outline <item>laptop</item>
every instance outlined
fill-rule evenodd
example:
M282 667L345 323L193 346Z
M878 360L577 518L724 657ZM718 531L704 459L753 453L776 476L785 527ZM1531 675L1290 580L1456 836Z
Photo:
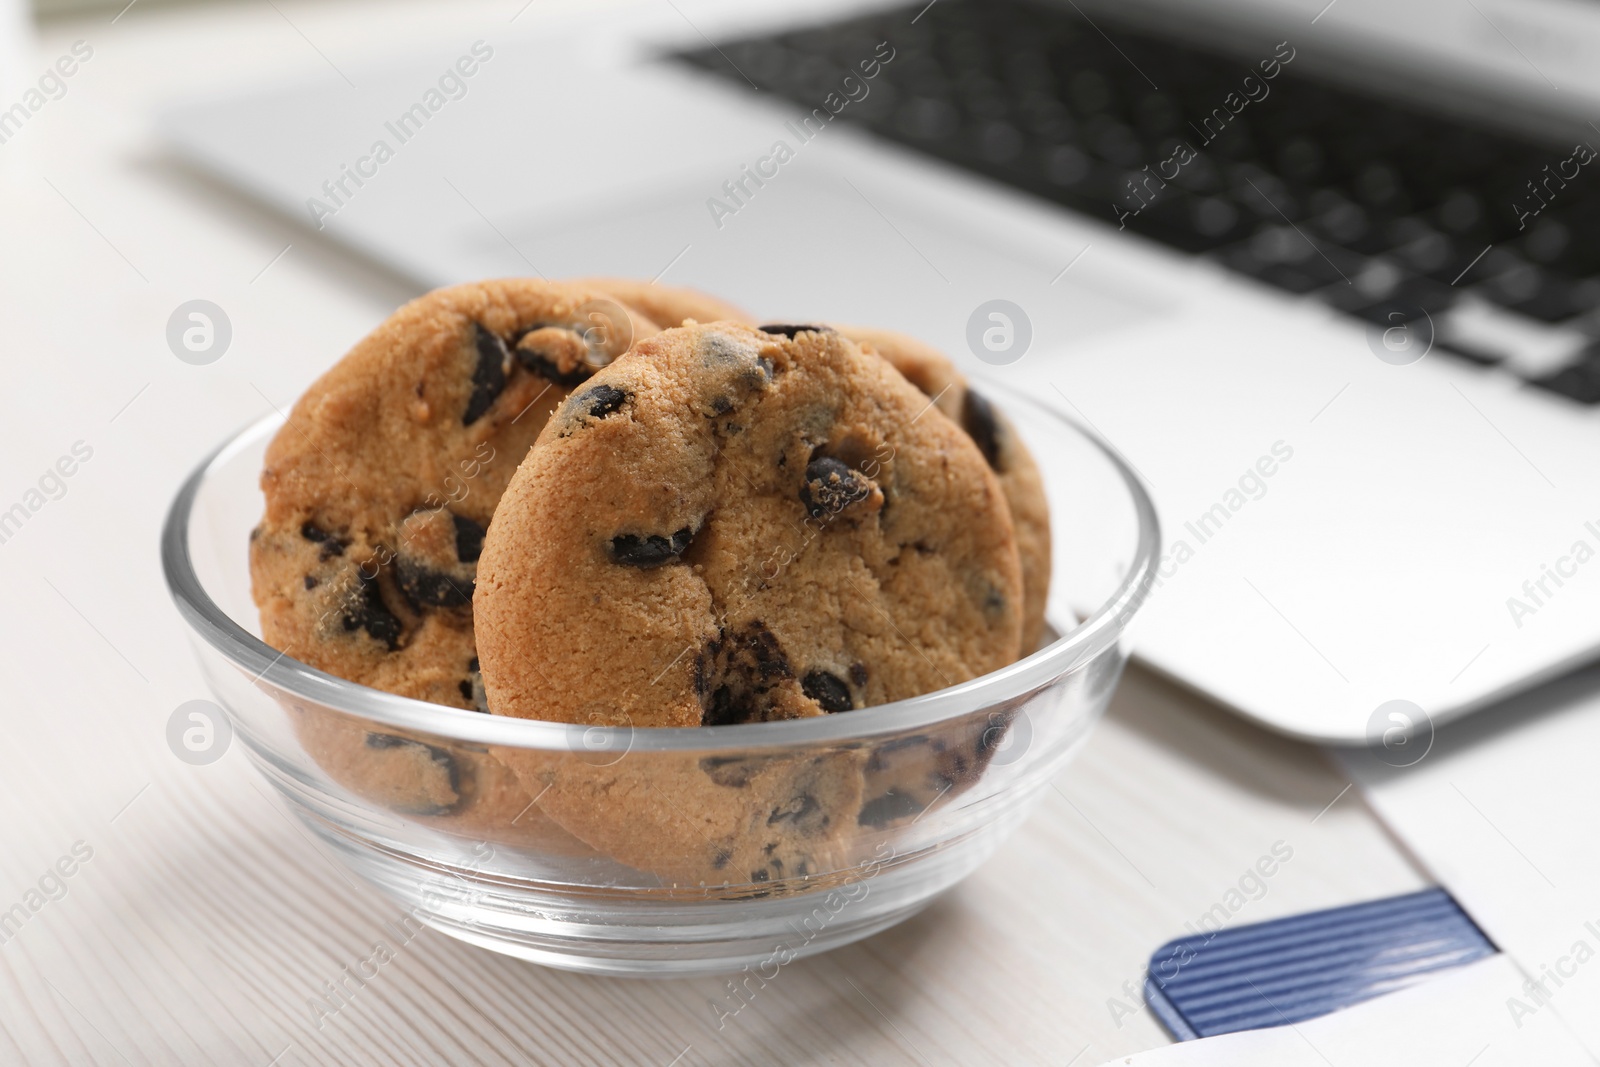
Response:
M326 68L305 80L173 104L161 127L176 156L426 288L491 275L625 275L705 288L774 321L858 321L906 331L942 347L976 377L1027 390L1106 439L1147 481L1164 521L1165 551L1135 646L1142 661L1274 730L1327 743L1363 744L1403 728L1445 722L1569 670L1600 652L1600 142L1600 4L1578 0L1221 0L1201 6L1172 0L915 0L911 3L730 5L648 0L547 16L534 12L379 69Z

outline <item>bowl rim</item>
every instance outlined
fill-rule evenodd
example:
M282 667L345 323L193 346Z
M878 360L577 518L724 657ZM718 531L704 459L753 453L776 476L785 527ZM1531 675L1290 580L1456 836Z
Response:
M1132 501L1136 526L1133 558L1114 592L1075 627L1050 644L1001 669L926 695L840 714L778 722L694 727L589 726L491 715L395 695L337 677L297 661L245 630L213 600L194 568L188 540L192 508L212 470L287 421L282 412L273 412L236 432L211 451L185 479L167 511L160 539L161 563L171 597L195 635L226 658L259 688L264 682L295 697L383 725L461 742L567 752L750 750L846 742L921 728L1025 696L1114 648L1152 590L1162 541L1155 505L1132 466L1101 436L1064 414L984 375L979 380L986 394L1034 409L1083 439L1116 470Z

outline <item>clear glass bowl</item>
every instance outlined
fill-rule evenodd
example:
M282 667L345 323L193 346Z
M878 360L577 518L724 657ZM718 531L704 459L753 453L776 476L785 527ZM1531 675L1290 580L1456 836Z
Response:
M258 482L264 451L281 419L265 419L229 440L188 478L171 506L161 541L164 570L207 680L256 766L304 820L350 867L425 924L465 941L539 963L593 973L667 976L769 968L859 939L906 919L976 868L1025 817L1045 786L1080 748L1108 702L1127 658L1126 629L1150 589L1160 542L1153 504L1124 462L1091 435L1022 395L988 385L1043 468L1054 528L1051 620L1081 620L1030 656L995 673L916 699L812 719L720 727L628 730L521 720L447 708L380 692L309 668L263 644L250 591L246 541L264 509ZM778 830L785 832L780 875L750 857L770 856Z

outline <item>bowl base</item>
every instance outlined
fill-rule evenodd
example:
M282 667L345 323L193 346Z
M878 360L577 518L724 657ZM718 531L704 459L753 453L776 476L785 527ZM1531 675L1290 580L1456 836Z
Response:
M662 979L725 975L751 970L769 980L785 964L862 940L911 918L933 901L929 897L866 923L852 923L846 928L819 935L796 947L797 937L788 942L768 943L755 952L746 947L724 954L712 954L712 946L702 943L695 945L698 956L667 958L652 954L662 946L647 942L638 943L640 954L634 958L619 955L593 956L591 944L575 945L570 952L521 941L505 935L451 923L436 916L418 915L420 921L434 930L470 945L550 968L608 977ZM615 951L625 951L625 943L617 943Z
M441 866L353 837L331 822L301 808L303 820L358 873L404 909L406 921L434 929L462 942L548 967L598 975L666 978L751 972L767 979L790 962L866 938L910 918L974 870L1026 815L1027 804L1013 808L954 847L932 847L904 857L863 881L748 899L667 899L643 890L629 900L613 889L486 876L470 868Z

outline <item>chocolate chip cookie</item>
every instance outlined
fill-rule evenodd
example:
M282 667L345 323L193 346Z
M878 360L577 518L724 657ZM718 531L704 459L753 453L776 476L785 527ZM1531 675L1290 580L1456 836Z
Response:
M434 703L482 710L471 609L475 574L486 528L507 482L551 413L568 392L657 326L602 291L533 281L500 281L442 289L405 305L304 393L268 449L262 481L267 511L250 544L253 589L266 642L303 662L346 679Z
M526 790L539 796L541 812L576 838L621 863L655 874L666 884L682 886L732 886L740 895L783 892L803 886L820 874L847 866L841 853L863 803L862 755L855 751L811 751L803 756L758 749L725 756L683 752L630 753L607 766L525 750L495 749L497 755L523 777Z
M1040 473L1030 452L1005 417L968 383L944 354L917 339L891 331L855 326L837 326L838 330L857 342L864 350L878 352L929 398L934 398L939 409L969 433L994 471L1011 509L1020 557L1024 590L1023 654L1031 653L1038 647L1043 634L1051 571L1051 543L1048 506Z
M332 780L381 810L461 836L528 847L575 857L591 850L549 817L524 789L519 778L484 747L400 730L374 728L371 724L312 705L295 704L290 707L296 736Z
M892 368L834 331L805 328L768 333L730 322L673 329L642 342L563 401L513 479L488 532L477 573L478 649L490 708L500 714L560 721L639 726L695 726L804 717L894 701L956 684L1011 663L1019 654L1023 613L1020 568L1009 508L978 446L946 418L919 418L928 402Z
M253 587L266 642L314 668L389 692L460 708L487 710L476 655L471 599L484 533L507 482L549 415L569 390L657 326L602 290L532 281L503 281L441 289L403 307L306 391L269 447L262 478L267 510L249 545ZM300 709L293 720L303 746L337 782L390 811L467 834L542 841L567 837L529 804L515 776L487 753L448 750L423 739L370 730L326 711Z

